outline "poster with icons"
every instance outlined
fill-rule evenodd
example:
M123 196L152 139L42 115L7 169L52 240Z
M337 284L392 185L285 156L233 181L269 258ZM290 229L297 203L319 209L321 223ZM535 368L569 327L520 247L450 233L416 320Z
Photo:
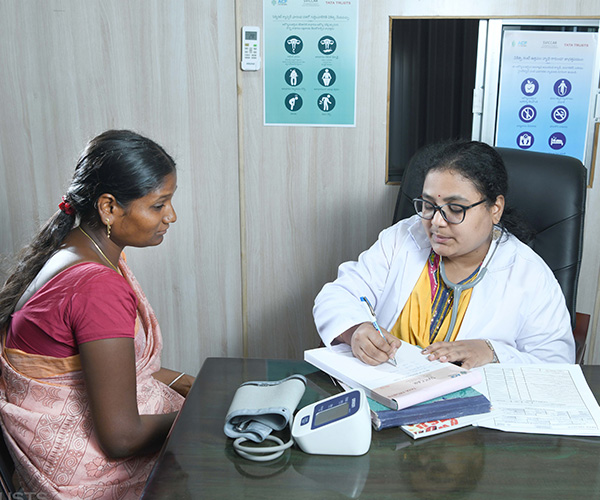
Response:
M355 127L356 103L356 77L358 37L358 0L263 0L264 125Z
M585 163L586 146L591 94L594 77L598 34L588 32L518 31L506 30L503 37L496 137L496 146L514 148L573 156Z

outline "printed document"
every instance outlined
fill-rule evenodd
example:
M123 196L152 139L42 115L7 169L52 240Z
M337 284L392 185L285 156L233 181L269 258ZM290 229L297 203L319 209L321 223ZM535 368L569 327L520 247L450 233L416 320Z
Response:
M579 365L559 364L528 365L524 364L490 364L478 369L483 373L483 382L473 387L488 397L492 405L492 412L476 426L513 432L586 436L600 436L600 408L586 381Z

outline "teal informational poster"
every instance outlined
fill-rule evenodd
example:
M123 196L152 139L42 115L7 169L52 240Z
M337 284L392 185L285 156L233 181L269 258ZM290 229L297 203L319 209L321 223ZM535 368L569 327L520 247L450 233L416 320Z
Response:
M264 110L264 125L307 126L355 126L358 0L264 0L263 12Z
M508 30L504 33L502 49L496 145L502 147L526 149L534 151L567 155L580 159L584 164L591 93L598 40L598 34L585 32L558 32L512 31Z

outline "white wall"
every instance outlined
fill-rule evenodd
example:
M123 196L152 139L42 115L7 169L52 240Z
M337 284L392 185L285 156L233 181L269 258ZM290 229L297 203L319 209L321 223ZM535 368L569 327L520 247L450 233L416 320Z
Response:
M9 256L30 239L38 221L45 220L56 208L72 172L77 154L88 138L109 127L132 128L152 137L173 153L179 165L178 191L174 199L179 219L160 248L129 250L128 258L157 313L165 339L165 365L196 373L206 356L301 357L303 350L319 343L311 317L312 300L324 283L334 278L338 264L357 257L391 221L397 187L385 185L387 113L387 78L374 79L373 75L388 75L389 16L427 17L432 16L465 17L600 16L596 0L581 0L567 10L563 1L505 1L423 0L418 2L362 0L360 7L356 128L263 127L262 72L240 73L238 40L241 25L262 25L262 0L187 2L183 0L28 0L3 0L0 7L0 206L0 255ZM600 263L597 225L598 187L589 191L589 215L578 311L594 312ZM593 361L600 362L599 346ZM320 159L325 156L331 159L327 166Z

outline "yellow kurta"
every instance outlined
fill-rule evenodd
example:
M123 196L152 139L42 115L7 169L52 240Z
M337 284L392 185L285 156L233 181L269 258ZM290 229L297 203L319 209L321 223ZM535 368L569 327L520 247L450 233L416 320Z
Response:
M430 278L428 270L429 260L428 260L409 298L396 322L392 328L390 333L401 340L424 348L430 345L430 327L432 319L432 298ZM449 341L454 341L459 331L472 294L472 288L461 292L456 323ZM432 342L443 341L448 331L451 319L451 310L449 310ZM441 280L439 286L445 286Z

